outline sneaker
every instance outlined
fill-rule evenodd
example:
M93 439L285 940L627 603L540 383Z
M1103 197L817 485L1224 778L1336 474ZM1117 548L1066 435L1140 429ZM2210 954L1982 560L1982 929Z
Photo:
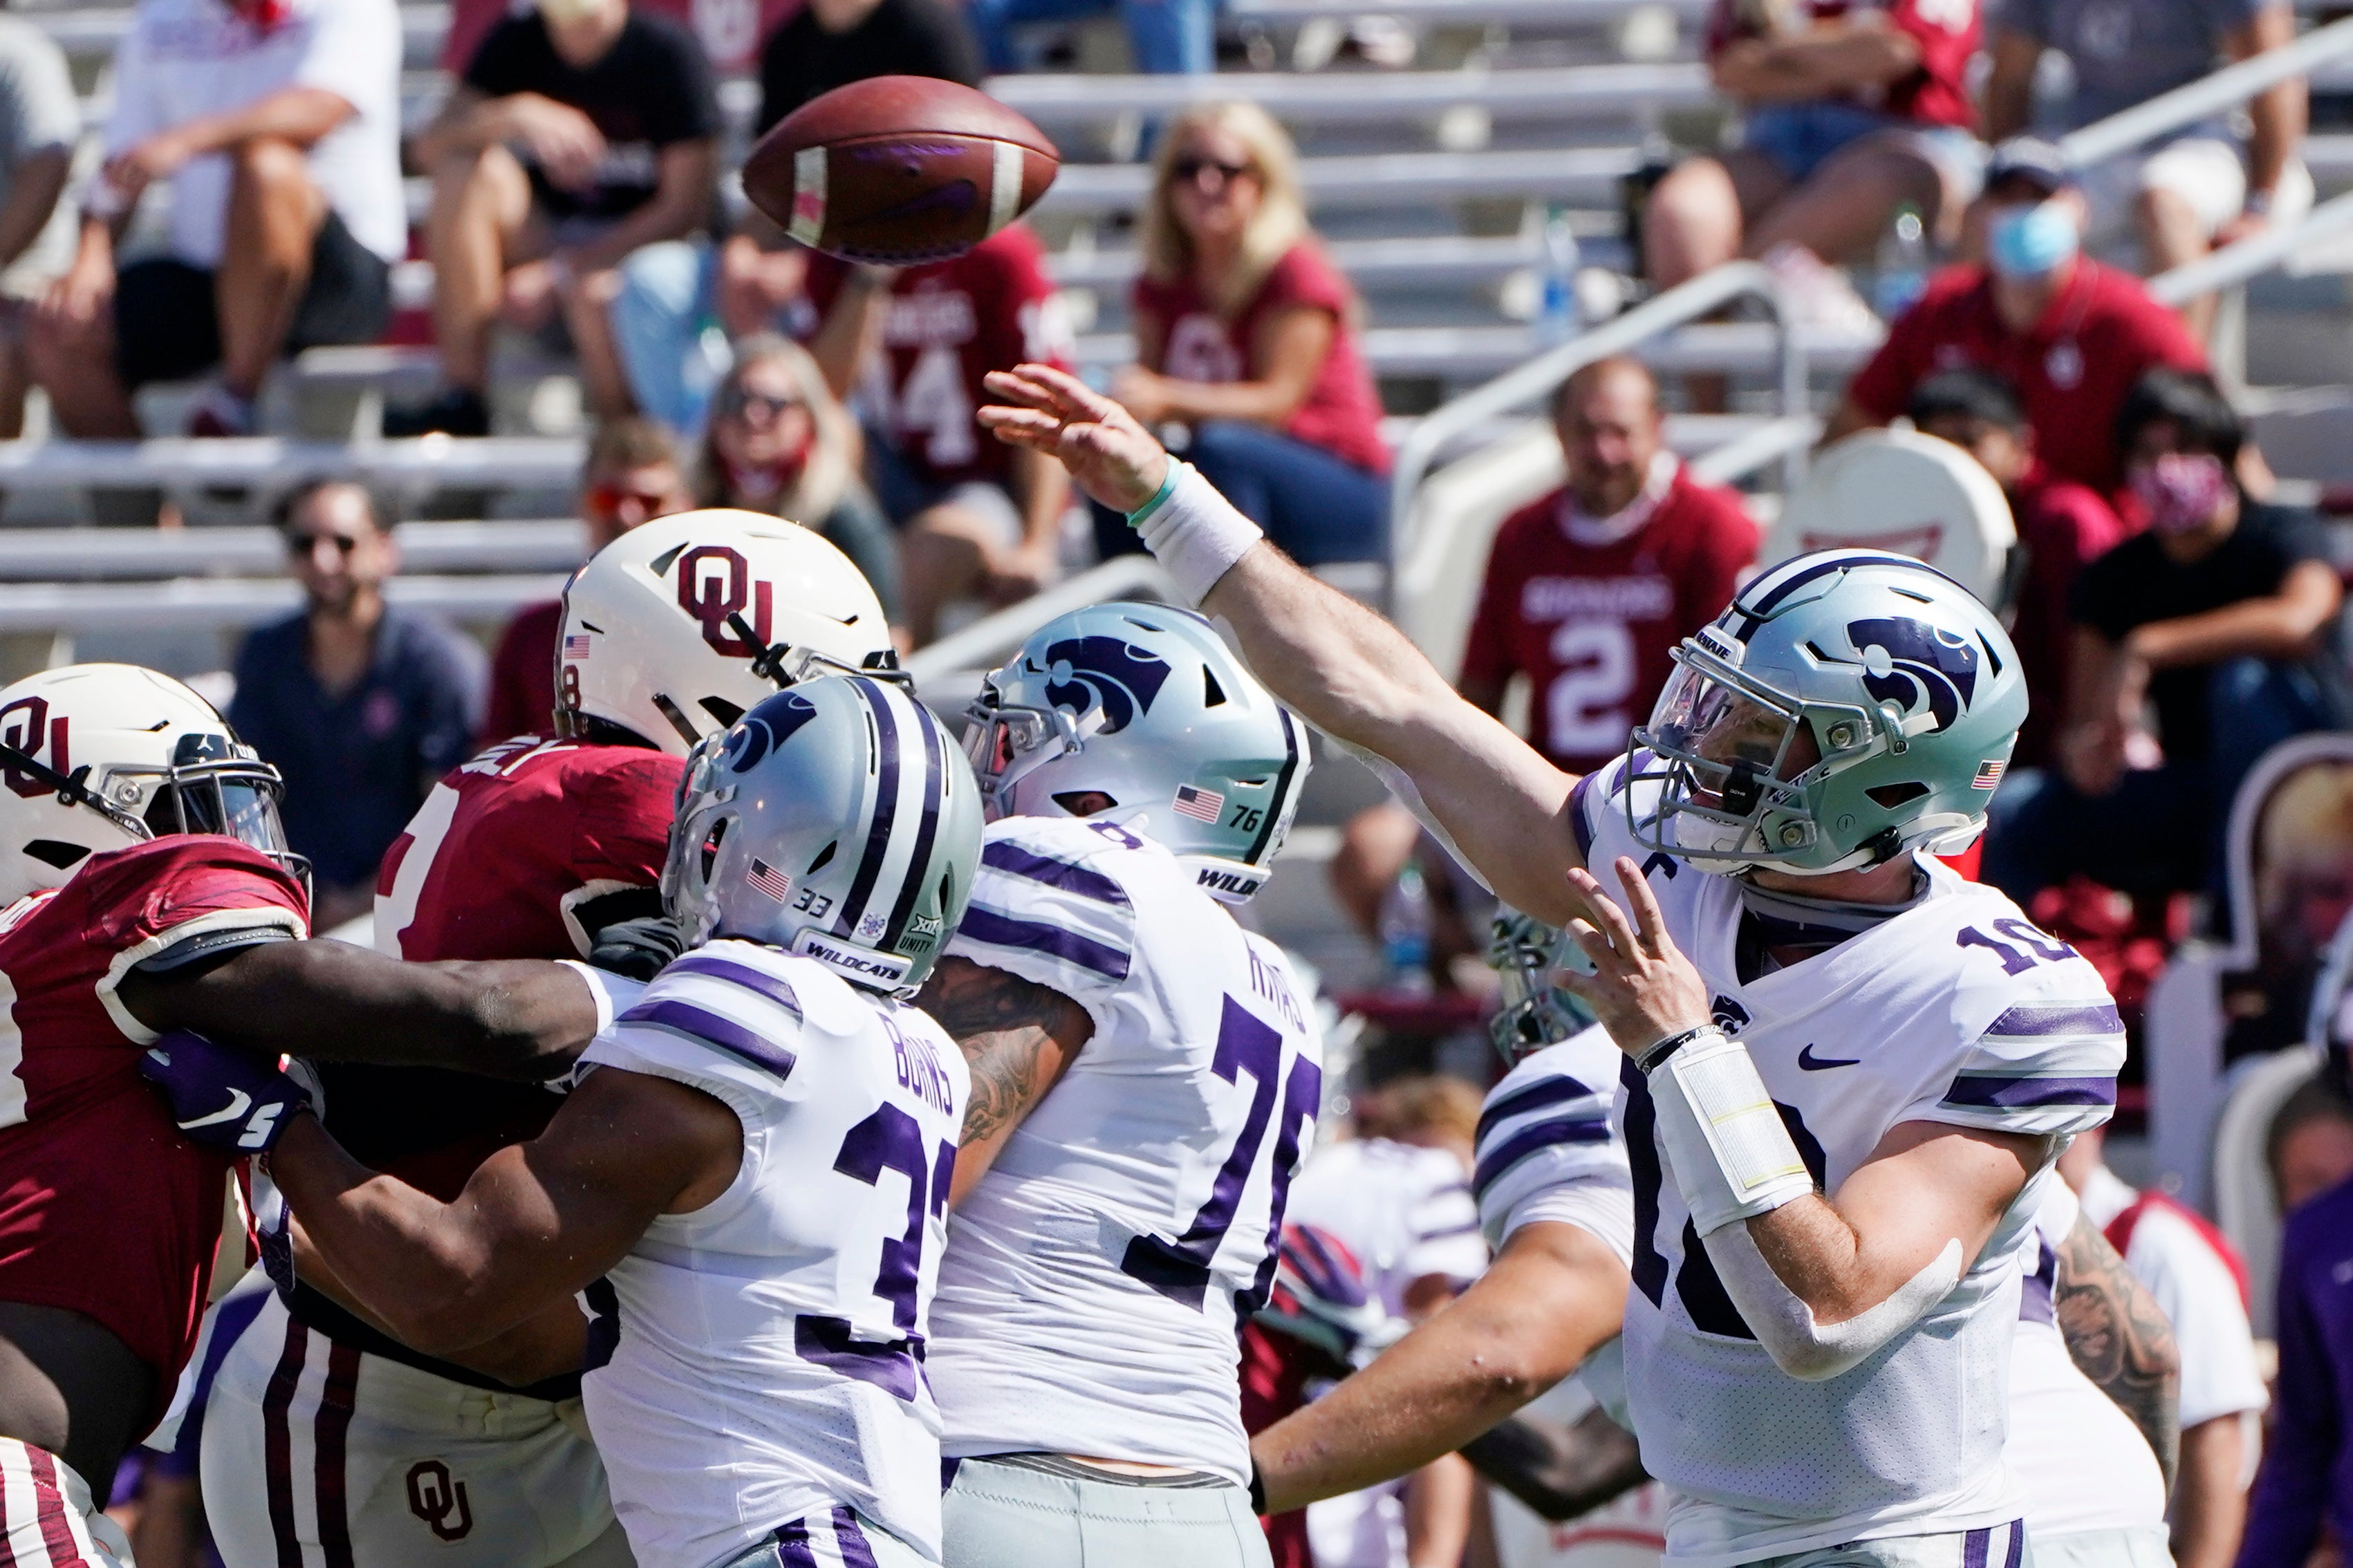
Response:
M185 435L196 438L240 437L254 435L259 423L254 400L238 395L219 382L208 384L195 397L185 426Z
M438 432L459 437L487 437L491 432L490 411L480 393L453 386L425 405L400 409L387 409L383 419L383 433L388 438L414 437Z

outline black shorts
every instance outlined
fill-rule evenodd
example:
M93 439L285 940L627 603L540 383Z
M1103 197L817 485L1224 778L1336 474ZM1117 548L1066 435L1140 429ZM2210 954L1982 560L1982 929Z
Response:
M117 369L126 390L153 382L193 378L217 365L222 354L212 272L174 258L158 258L135 262L121 269L114 299ZM295 313L283 350L287 356L316 345L372 343L382 335L391 314L389 265L357 241L332 208L313 241L311 279Z

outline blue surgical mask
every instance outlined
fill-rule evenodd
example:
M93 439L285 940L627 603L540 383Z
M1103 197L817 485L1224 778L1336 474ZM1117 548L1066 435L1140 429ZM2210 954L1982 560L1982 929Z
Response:
M2001 209L1992 216L1988 229L1989 257L1992 269L2006 279L2023 281L2047 277L2078 254L2081 236L2073 215L2068 206L2052 199L2031 205Z

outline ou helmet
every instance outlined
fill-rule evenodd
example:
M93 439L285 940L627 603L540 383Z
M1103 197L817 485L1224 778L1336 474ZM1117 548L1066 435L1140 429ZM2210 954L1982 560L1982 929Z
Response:
M1163 605L1118 602L1066 614L1035 632L1008 663L986 677L965 737L990 816L1101 815L1155 838L1194 871L1198 886L1224 902L1243 903L1262 887L1291 826L1311 764L1304 725L1265 689L1198 614ZM1067 804L1086 794L1106 795L1113 805L1084 815Z
M1977 838L2029 704L2017 654L1995 614L1966 588L1913 559L1875 551L1837 550L1798 556L1753 580L1716 621L1683 641L1648 724L1634 732L1624 795L1630 829L1641 845L1719 871L1763 866L1801 876L1877 866L1912 849L1954 854Z
M565 589L555 668L557 727L567 737L591 739L600 724L680 756L778 689L818 671L863 669L893 676L897 666L885 616L870 584L847 557L816 532L788 521L743 510L710 508L649 521L606 546L575 572Z
M868 677L812 678L771 697L692 752L681 784L661 882L663 904L691 946L717 938L739 938L815 958L860 987L892 994L919 987L964 916L979 858L982 820L978 792L965 757L932 713L898 686Z
M278 810L283 781L202 697L179 681L142 667L91 662L47 670L0 689L0 904L64 883L88 857L178 834L219 834L236 838L260 851L308 885L308 862L288 849Z
M1570 1038L1596 1022L1595 1016L1579 997L1553 983L1554 971L1564 968L1593 973L1593 963L1561 930L1509 907L1501 907L1493 917L1486 961L1501 976L1500 1005L1488 1023L1491 1040L1508 1066L1515 1066L1527 1056Z

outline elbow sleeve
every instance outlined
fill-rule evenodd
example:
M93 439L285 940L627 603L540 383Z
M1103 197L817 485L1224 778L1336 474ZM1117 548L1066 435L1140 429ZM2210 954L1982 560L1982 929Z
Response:
M1778 1279L1743 1225L1734 1225L1707 1235L1702 1241L1726 1292L1777 1366L1788 1375L1809 1382L1837 1377L1869 1358L1950 1293L1961 1277L1963 1253L1959 1240L1950 1240L1930 1263L1878 1304L1845 1322L1826 1326L1818 1322L1810 1308Z

